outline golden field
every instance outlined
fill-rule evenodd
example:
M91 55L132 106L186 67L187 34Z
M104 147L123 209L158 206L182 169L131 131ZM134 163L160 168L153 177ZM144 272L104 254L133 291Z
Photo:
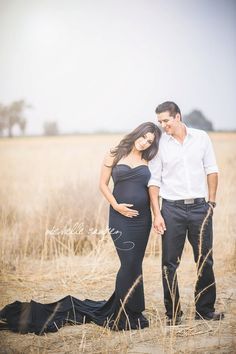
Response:
M0 308L14 300L27 301L33 299L40 302L53 302L69 294L78 298L107 299L114 290L115 278L119 265L118 259L107 229L108 204L98 189L100 167L105 153L120 140L121 135L83 135L79 136L39 137L0 139L0 194L1 208L0 231ZM0 332L1 353L189 353L235 353L236 343L233 342L236 328L235 278L236 250L236 133L211 133L220 171L217 207L214 212L214 266L217 285L217 310L225 311L225 320L218 322L194 321L193 288L196 277L195 266L190 246L186 244L178 275L183 308L185 315L184 323L177 327L169 328L165 326L160 267L160 239L152 231L143 265L146 303L146 315L150 318L151 324L150 328L137 331L115 332L90 324L79 326L66 326L57 333L48 334L40 337L32 334L21 335L5 331Z

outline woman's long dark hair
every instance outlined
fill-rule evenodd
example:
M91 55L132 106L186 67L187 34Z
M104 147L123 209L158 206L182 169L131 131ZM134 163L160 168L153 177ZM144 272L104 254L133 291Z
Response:
M159 141L161 136L161 131L156 124L155 124L151 122L146 122L141 124L135 129L132 132L125 136L115 148L111 150L111 155L115 157L113 162L112 167L116 165L121 158L128 155L131 151L133 147L135 141L142 136L143 136L149 132L154 134L154 139L151 145L146 150L142 151L142 159L149 161L157 154L159 145Z

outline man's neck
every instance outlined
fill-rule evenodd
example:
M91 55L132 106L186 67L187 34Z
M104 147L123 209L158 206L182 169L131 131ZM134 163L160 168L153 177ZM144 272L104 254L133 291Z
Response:
M176 130L172 136L174 138L182 144L183 143L186 136L187 135L187 131L185 126L181 121L178 127L176 127Z

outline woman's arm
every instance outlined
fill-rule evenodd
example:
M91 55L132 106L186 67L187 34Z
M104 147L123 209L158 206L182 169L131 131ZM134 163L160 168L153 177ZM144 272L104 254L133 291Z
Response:
M129 204L123 203L118 204L115 198L108 187L109 183L111 177L112 167L109 167L113 165L114 158L109 152L105 157L101 169L99 187L102 193L109 203L110 203L114 210L127 217L130 217L137 216L139 211L132 209L128 208L133 206L133 204Z
M114 209L116 208L118 204L115 198L108 187L111 176L112 169L113 168L108 166L112 166L113 161L113 157L109 154L108 153L105 157L101 167L101 171L100 178L99 187L101 191L104 196Z

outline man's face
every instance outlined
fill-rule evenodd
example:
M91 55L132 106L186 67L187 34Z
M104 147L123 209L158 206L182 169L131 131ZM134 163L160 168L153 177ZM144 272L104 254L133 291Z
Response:
M171 135L175 133L176 129L179 124L180 120L180 115L177 113L175 117L170 116L170 112L168 111L160 113L157 114L157 116L158 122L161 127L167 134Z

